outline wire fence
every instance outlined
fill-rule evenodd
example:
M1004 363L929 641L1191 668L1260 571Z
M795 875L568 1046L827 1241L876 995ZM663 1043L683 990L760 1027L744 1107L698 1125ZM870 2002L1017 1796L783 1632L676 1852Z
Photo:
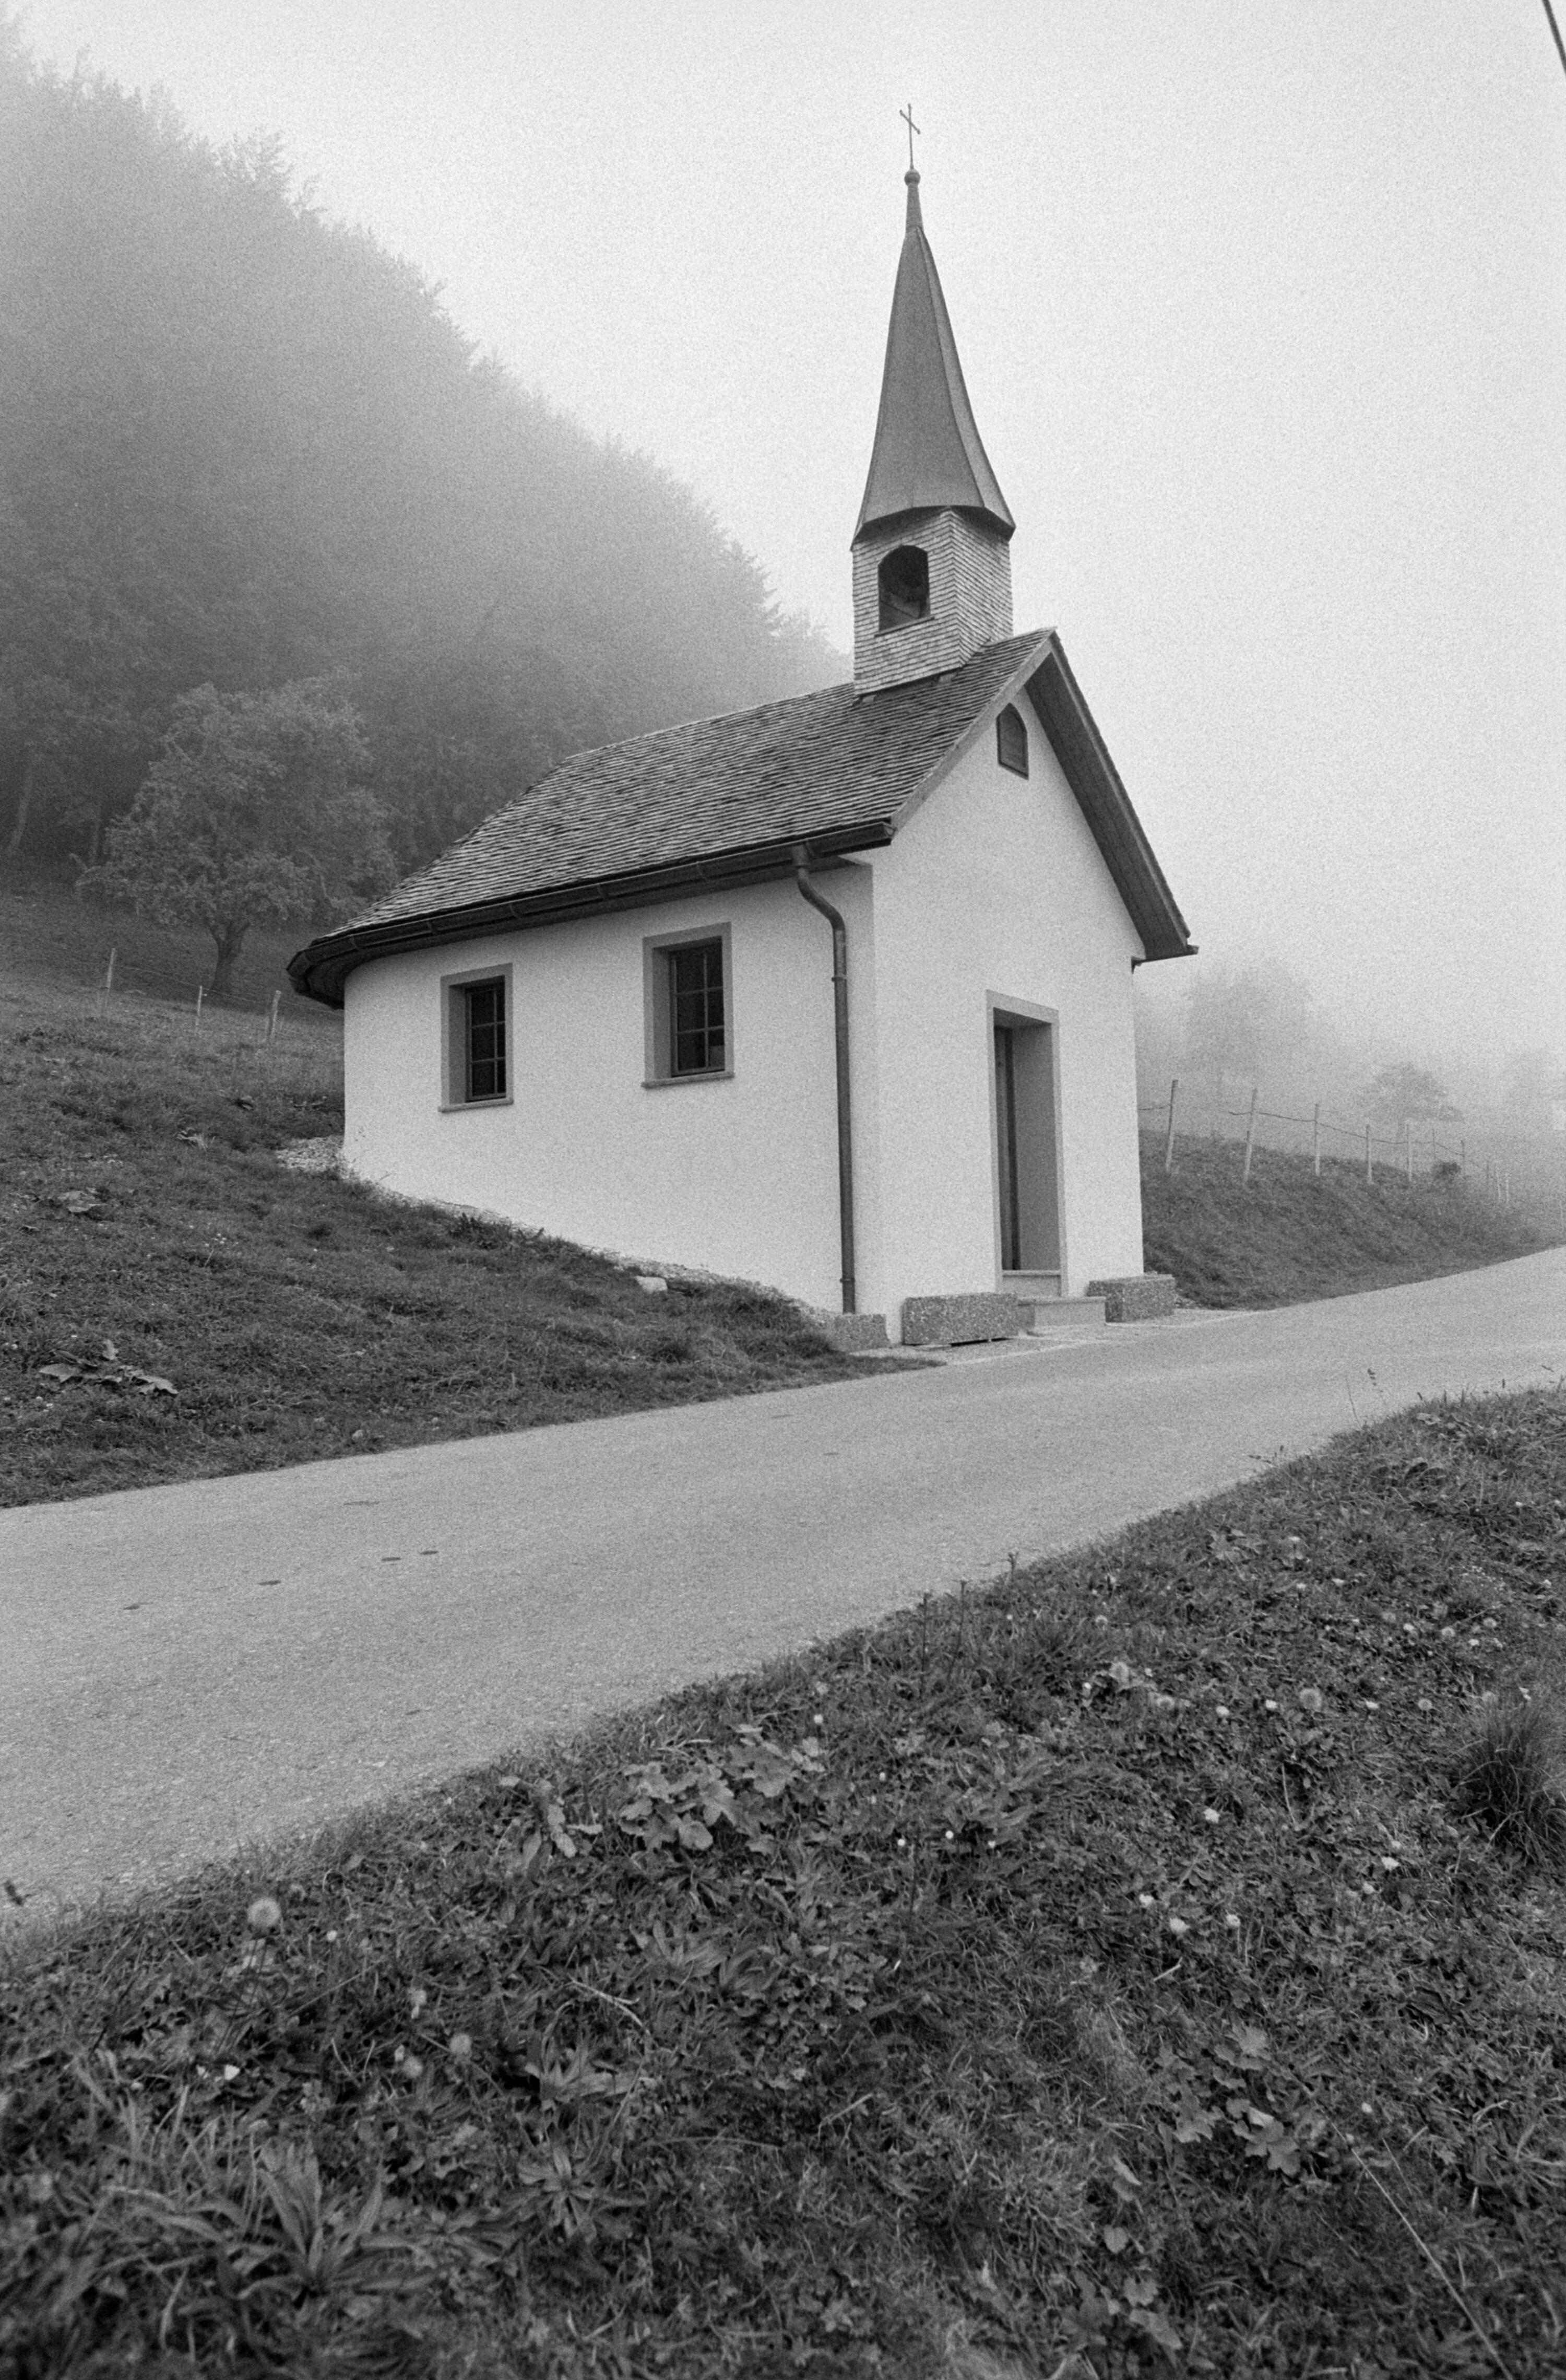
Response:
M1143 1131L1160 1136L1164 1171L1177 1171L1181 1137L1232 1142L1241 1150L1241 1179L1251 1182L1258 1148L1307 1157L1318 1177L1326 1161L1363 1169L1366 1183L1395 1176L1461 1182L1501 1208L1517 1208L1566 1236L1566 1135L1480 1131L1457 1133L1451 1121L1406 1118L1392 1134L1330 1113L1317 1101L1307 1115L1261 1108L1259 1085L1238 1108L1175 1076L1164 1099L1138 1102Z

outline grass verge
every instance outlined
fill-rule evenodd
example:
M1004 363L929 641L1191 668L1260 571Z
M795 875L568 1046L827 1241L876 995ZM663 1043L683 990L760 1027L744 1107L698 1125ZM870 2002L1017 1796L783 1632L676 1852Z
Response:
M1017 2380L1138 2374L1524 2375L1566 2370L1566 1893L1471 1809L1473 1743L1492 1712L1559 1694L1566 1546L1566 1391L1417 1410L1235 1492L752 1675L686 1691L537 1767L486 1770L291 1854L229 1870L20 1950L0 1982L0 2367L20 2374L261 2371L637 2380L655 2373Z
M142 996L111 1000L35 978L0 982L0 1143L7 1151L0 1220L0 1503L23 1503L858 1375L865 1364L838 1356L785 1300L740 1286L680 1284L650 1296L624 1270L569 1245L385 1200L336 1178L290 1173L275 1160L278 1145L341 1129L340 1043L334 1020L286 1019L267 1047L264 1018L216 1012L198 1030L191 1014Z
M1164 1173L1162 1135L1146 1135L1142 1143L1145 1260L1148 1269L1171 1273L1186 1299L1207 1306L1264 1306L1375 1289L1507 1260L1552 1244L1548 1235L1520 1213L1496 1208L1456 1176L1382 1174L1367 1184L1362 1167L1327 1159L1317 1178L1308 1158L1270 1150L1257 1151L1251 1183L1242 1181L1242 1153L1233 1144L1179 1139L1173 1173Z

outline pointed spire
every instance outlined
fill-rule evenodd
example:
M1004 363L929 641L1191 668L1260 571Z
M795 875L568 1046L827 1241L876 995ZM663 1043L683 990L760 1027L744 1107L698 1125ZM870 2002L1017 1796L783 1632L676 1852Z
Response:
M907 188L906 225L892 303L875 442L856 539L881 521L913 511L952 508L982 515L1008 539L1015 527L977 432L933 257L923 229L918 172L911 166L904 178Z

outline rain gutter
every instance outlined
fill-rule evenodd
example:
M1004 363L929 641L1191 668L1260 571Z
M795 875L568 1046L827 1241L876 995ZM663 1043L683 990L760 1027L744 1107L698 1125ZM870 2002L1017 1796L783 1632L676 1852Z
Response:
M804 899L828 921L832 933L838 1164L843 1313L856 1313L856 1303L846 929L842 914L814 888L807 872L811 859L808 845L799 843L794 852L795 881Z

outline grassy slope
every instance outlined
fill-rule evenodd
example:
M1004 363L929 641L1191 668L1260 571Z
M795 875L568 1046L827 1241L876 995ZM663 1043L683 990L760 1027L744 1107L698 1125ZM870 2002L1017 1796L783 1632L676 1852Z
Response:
M1416 1411L1217 1500L749 1677L686 1691L536 1773L480 1773L300 1853L224 1873L35 1949L0 1984L0 2365L26 2375L188 2370L565 2375L1113 2375L1169 2368L1225 2374L1529 2375L1566 2370L1566 1892L1522 1870L1453 1804L1451 1759L1482 1693L1560 1673L1566 1553L1566 1392ZM246 1934L247 1903L262 1890L281 1903L276 1931Z
M1199 1305L1258 1306L1351 1293L1475 1267L1522 1255L1546 1245L1545 1236L1519 1214L1500 1211L1458 1180L1382 1173L1367 1185L1362 1167L1329 1160L1317 1179L1308 1158L1258 1150L1249 1185L1242 1181L1242 1152L1233 1143L1178 1142L1174 1173L1165 1175L1161 1137L1142 1142L1146 1266L1173 1274L1184 1295Z
M212 937L195 928L164 928L127 913L78 903L55 871L12 863L0 868L0 968L10 984L79 990L102 984L111 952L115 957L115 987L193 1009L197 987L210 979L216 956ZM288 959L313 929L255 929L248 937L236 968L232 1012L264 1014L274 991L281 993L283 1016L332 1039L340 1038L340 1019L294 993L285 972Z
M649 1296L623 1271L574 1247L382 1201L351 1184L285 1172L271 1153L280 1142L340 1129L340 1045L334 1019L286 1019L270 1052L257 1053L262 1017L211 1011L198 1038L191 1015L136 994L109 1001L37 975L0 977L0 1502L24 1502L611 1413L855 1374L783 1301L739 1287L676 1287ZM64 1362L112 1376L105 1342L123 1365L173 1382L176 1394L147 1393L123 1378L44 1378L42 1367ZM85 1215L59 1204L72 1191L98 1199Z

